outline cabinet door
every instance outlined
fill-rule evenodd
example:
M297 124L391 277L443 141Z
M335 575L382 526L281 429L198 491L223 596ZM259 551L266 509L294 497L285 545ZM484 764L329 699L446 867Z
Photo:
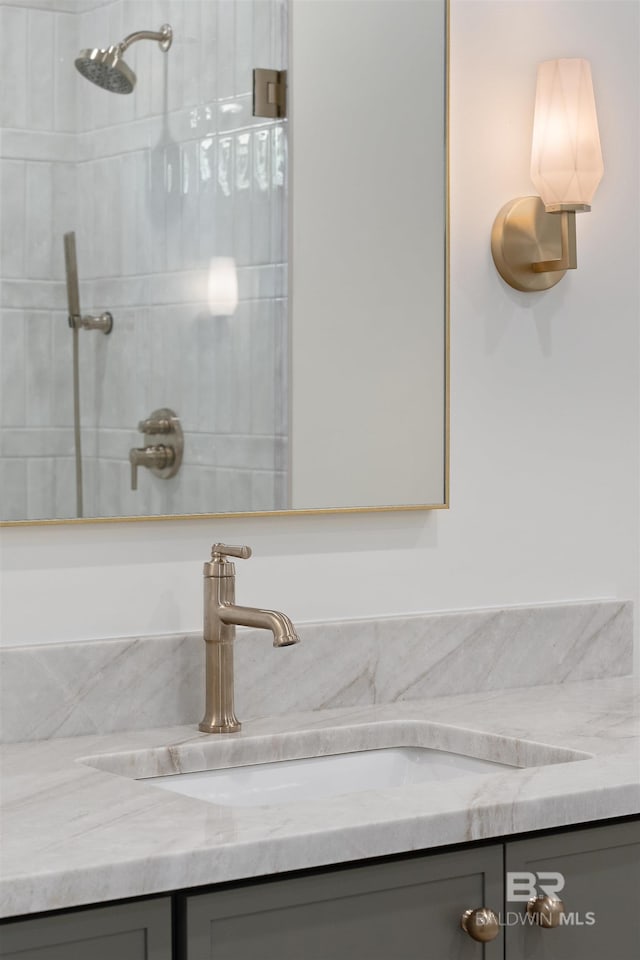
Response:
M167 898L136 902L10 922L0 926L0 959L5 960L172 960L171 900Z
M269 880L186 897L182 903L186 934L183 943L186 960L395 960L502 960L502 933L485 945L473 940L459 926L463 911L487 905L499 914L502 897L502 846L490 846L471 850L316 873L283 880Z
M579 960L637 960L640 956L640 820L507 843L506 862L506 960L568 960L572 958ZM541 885L565 884L556 895L564 902L565 913L561 926L547 929L527 923L526 902L509 900L511 890L509 873L526 888L528 882L537 881L538 894L542 895ZM544 872L562 875L545 879L537 875ZM518 878L522 872L535 876Z

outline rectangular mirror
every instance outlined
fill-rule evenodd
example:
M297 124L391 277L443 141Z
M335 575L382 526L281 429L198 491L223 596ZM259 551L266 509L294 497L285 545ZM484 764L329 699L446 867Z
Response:
M447 0L158 0L152 5L144 0L17 0L0 4L1 84L0 522L441 507L448 501ZM253 116L254 67L278 72L286 85L286 116ZM277 113L276 83L264 93Z

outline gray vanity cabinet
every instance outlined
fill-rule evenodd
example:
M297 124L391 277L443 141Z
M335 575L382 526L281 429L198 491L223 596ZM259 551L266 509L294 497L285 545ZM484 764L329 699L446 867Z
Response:
M506 844L506 960L633 960L640 958L640 821L635 821L515 841ZM564 922L558 927L546 929L526 923L526 902L509 902L509 872L538 876L545 873L560 874L565 886L557 893L564 903L565 913ZM554 885L558 879L552 876L549 881ZM541 875L538 886L546 881Z
M181 960L446 960L503 960L503 934L485 945L475 941L459 927L462 910L492 905L495 912L501 910L503 859L501 846L495 845L462 851L330 871L278 880L269 880L182 898L184 939Z
M172 960L171 897L157 899L146 900L10 922L0 927L0 959L5 960Z

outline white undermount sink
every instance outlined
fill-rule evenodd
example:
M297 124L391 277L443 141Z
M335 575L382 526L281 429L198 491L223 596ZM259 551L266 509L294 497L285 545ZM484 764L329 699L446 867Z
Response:
M319 799L371 790L405 786L434 781L441 782L471 774L486 774L514 768L509 765L448 752L418 747L395 747L341 754L258 764L222 769L147 778L144 782L166 790L222 805L245 806L260 806Z
M356 724L227 737L199 735L176 744L86 757L80 761L101 771L126 777L154 787L223 806L252 807L305 802L371 791L440 783L463 777L501 774L527 768L586 759L590 755L564 748L408 718Z

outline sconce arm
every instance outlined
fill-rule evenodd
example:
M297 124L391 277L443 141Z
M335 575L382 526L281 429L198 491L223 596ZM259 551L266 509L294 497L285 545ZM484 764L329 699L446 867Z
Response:
M577 252L575 215L576 211L572 209L549 214L560 218L561 255L559 259L539 261L532 263L533 272L540 273L555 271L564 271L577 268Z

